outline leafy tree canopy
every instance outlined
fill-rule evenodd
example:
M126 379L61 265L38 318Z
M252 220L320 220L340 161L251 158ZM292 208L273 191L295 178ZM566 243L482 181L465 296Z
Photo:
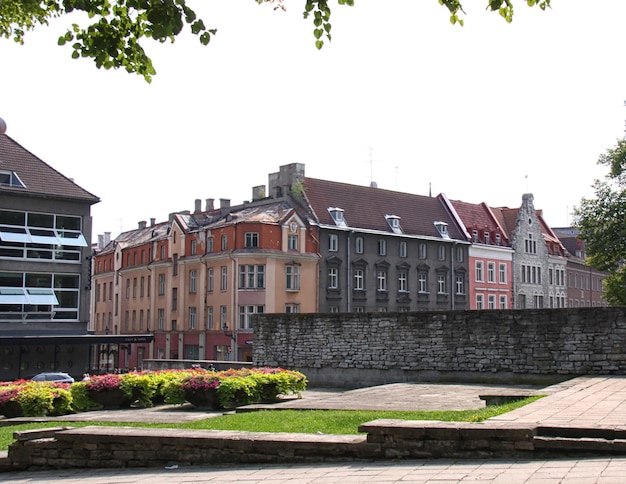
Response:
M13 39L19 43L23 43L25 33L39 25L47 25L50 19L75 12L87 13L87 20L82 24L73 24L71 29L61 36L58 41L59 45L71 44L73 58L86 57L92 58L98 68L124 68L129 72L142 75L148 83L156 72L140 43L145 38L163 42L169 40L173 42L186 25L204 46L218 30L207 27L185 0L0 0L0 36ZM324 44L324 38L331 41L331 10L328 0L305 0L304 18L312 18L314 26L313 32L317 49L321 49ZM487 10L497 12L509 23L513 18L513 0L487 0ZM460 0L437 0L450 11L450 23L464 25L460 15L464 13ZM259 4L268 3L273 5L274 9L285 9L284 0L254 0ZM525 0L529 6L538 6L543 10L550 6L550 0ZM337 0L339 5L354 6L354 0Z
M609 171L604 180L596 180L594 184L595 199L582 199L580 207L575 208L575 225L579 229L581 238L585 241L588 263L595 267L608 273L605 283L605 293L607 301L612 305L626 305L626 159L626 138L617 141L616 147L609 149L599 157L598 164L607 166Z

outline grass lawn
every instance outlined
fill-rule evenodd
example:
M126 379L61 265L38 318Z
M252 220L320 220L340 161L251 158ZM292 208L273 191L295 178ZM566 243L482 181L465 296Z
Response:
M105 422L98 421L84 422L72 422L69 415L67 421L39 422L8 426L0 426L0 450L6 450L13 441L13 431L60 426L85 427L90 425L187 429L208 430L236 430L258 432L285 432L339 434L357 434L359 424L378 419L429 420L473 422L482 421L528 404L542 397L533 397L502 405L491 406L476 410L452 411L361 411L339 410L269 410L229 414L217 417L192 422L160 424Z

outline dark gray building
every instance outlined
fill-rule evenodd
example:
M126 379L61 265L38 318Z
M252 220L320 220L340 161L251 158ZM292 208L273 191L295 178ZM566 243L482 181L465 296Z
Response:
M439 197L424 196L304 177L304 165L292 164L280 168L280 172L270 176L270 193L291 193L294 198L299 198L308 216L308 223L318 231L320 257L318 302L320 312L364 312L407 311L442 309L468 309L468 249L470 245Z
M43 371L63 371L80 376L88 367L88 346L86 342L90 306L91 224L90 207L100 199L85 190L25 149L5 133L6 125L0 120L0 379L7 380L30 377Z

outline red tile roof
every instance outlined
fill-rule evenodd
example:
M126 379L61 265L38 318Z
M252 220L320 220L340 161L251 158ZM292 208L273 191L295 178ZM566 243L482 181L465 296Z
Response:
M0 134L0 170L15 172L24 184L26 188L4 186L0 186L0 193L23 194L30 197L37 196L47 198L70 199L84 201L93 204L101 201L98 197L85 190L21 146L6 134Z
M311 178L304 178L303 184L307 198L318 223L335 226L335 223L327 208L343 208L346 223L348 227L393 233L384 215L394 215L400 217L400 226L405 234L437 237L441 237L433 222L440 221L448 223L448 232L451 238L459 240L466 240L443 204L438 198L393 191Z

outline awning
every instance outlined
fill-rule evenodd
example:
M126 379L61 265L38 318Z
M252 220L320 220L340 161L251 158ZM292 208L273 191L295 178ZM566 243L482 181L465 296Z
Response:
M144 343L149 343L154 340L154 336L150 334L97 335L95 334L84 334L80 335L17 335L13 336L5 335L0 336L0 346L39 345L46 345L50 344L59 345L81 345L104 344L121 344Z

